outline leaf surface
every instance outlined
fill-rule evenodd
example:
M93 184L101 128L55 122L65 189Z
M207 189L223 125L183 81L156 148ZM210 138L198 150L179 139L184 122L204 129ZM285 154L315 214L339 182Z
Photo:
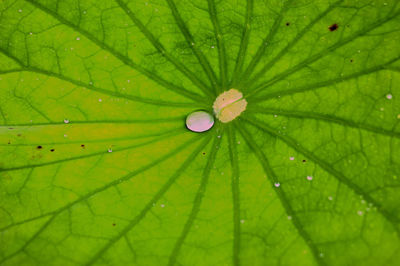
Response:
M400 102L400 2L393 0L282 1L230 0L116 0L110 1L80 0L3 0L0 7L0 265L372 265L397 265L400 260ZM189 132L184 123L187 114L200 109L213 112L212 105L219 94L233 88L241 92L248 103L245 111L231 123L217 121L210 131L199 133Z

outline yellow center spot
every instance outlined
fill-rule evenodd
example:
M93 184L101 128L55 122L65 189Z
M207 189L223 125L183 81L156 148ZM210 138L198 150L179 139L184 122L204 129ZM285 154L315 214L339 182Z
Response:
M222 123L226 123L232 121L237 117L245 110L247 105L247 101L243 97L242 93L235 89L231 89L224 92L217 97L213 105L214 112L216 116Z

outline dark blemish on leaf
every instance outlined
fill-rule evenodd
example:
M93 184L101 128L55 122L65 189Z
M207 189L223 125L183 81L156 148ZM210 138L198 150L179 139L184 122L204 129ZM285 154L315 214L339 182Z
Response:
M339 26L337 25L339 24L334 23L336 24L331 24L333 25L329 26L329 29L331 32L337 30Z
M54 149L49 150L52 152L53 152L56 150Z
M80 145L82 146L80 147L85 148L85 145L83 144Z
M289 26L290 24L290 22L286 22L286 26Z
M304 159L301 161L304 163L306 163L306 160Z
M20 135L22 134L17 134L18 137L22 136Z
M354 60L352 59L350 60L351 64Z
M11 127L7 129L11 130L13 129L15 129Z
M205 155L207 153L204 152L201 154Z
M8 144L11 144L10 140L9 142L8 140Z
M114 224L113 222L112 226L116 226L115 222Z
M36 147L38 148L36 149L40 149L44 148L40 145Z

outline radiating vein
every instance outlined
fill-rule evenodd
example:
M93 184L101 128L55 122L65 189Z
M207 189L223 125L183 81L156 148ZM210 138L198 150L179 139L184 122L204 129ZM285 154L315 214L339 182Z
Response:
M211 170L216 158L217 153L219 149L222 138L215 138L213 142L207 163L203 171L202 179L194 200L192 209L182 231L178 239L177 240L169 258L168 266L173 266L176 262L178 255L185 240L195 220L200 209L201 204L207 187Z
M311 84L300 86L299 87L265 94L255 97L255 93L250 92L245 98L250 99L253 103L257 103L269 100L270 99L287 95L290 95L303 92L312 91L321 88L334 85L335 84L343 82L354 79L374 73L384 70L389 69L389 66L399 60L400 60L400 55L386 62L376 66L368 68L364 70L347 75L342 76L335 78Z
M163 131L149 133L131 136L117 137L104 138L98 139L76 139L72 140L68 139L61 142L54 141L50 142L42 141L39 143L16 143L8 144L10 143L4 144L0 143L0 146L9 147L26 147L51 145L68 145L85 142L85 144L92 143L112 142L136 140L146 138L155 137L159 137L163 136L166 137L171 136L172 131L182 131L181 127L175 130L171 130L171 129Z
M170 62L183 74L194 84L200 89L207 95L212 95L211 90L208 86L201 81L194 73L181 63L169 53L168 53L166 49L145 26L135 15L133 11L129 9L129 7L121 0L115 0L120 7L129 17L132 21L139 29L155 48L159 52Z
M234 227L233 234L233 258L232 256L234 266L240 266L240 245L241 241L240 234L240 200L239 179L240 175L238 154L236 146L237 146L235 132L232 127L231 123L227 128L229 152L232 170L231 188L232 190L233 214L233 223Z
M282 72L278 74L271 79L260 85L256 88L250 91L246 96L254 95L258 93L264 89L276 83L293 74L302 69L310 64L323 58L331 54L331 52L351 42L359 37L363 36L367 33L397 17L400 13L400 10L396 12L391 16L387 17L369 25L365 28L358 31L353 35L343 39L334 44L311 56L299 63L293 67Z
M67 125L62 121L58 122L46 123L47 122L39 123L27 123L19 124L15 123L7 124L0 125L0 129L4 128L15 127L34 127L53 126L57 126L61 125L66 126L73 124L85 125L86 124L146 124L167 123L171 123L185 120L183 116L176 116L174 117L158 118L142 119L108 120L76 120L72 121Z
M322 19L336 7L342 2L345 0L340 0L330 5L325 11L321 13L313 20L307 25L296 35L292 41L288 43L286 47L279 52L277 56L276 56L270 61L251 79L246 82L244 87L250 86L247 88L252 91L251 85L256 83L266 72L274 66L276 62L277 62L293 47L298 43L305 34L309 32L312 27Z
M90 40L96 45L109 53L118 59L126 65L139 72L151 80L152 80L167 89L182 95L183 96L188 96L194 94L187 90L169 82L157 75L152 71L148 70L137 64L127 57L113 49L112 47L104 43L103 43L87 31L80 28L66 19L50 9L43 5L38 3L33 0L25 0L37 8L48 14L60 22L64 24L69 27L75 31L80 33L84 36Z
M293 1L294 0L286 0L286 1L283 5L278 16L275 20L273 25L271 29L265 38L264 38L255 55L250 62L248 66L241 76L240 76L242 80L248 80L250 76L251 75L263 56L270 42L271 42L278 31L280 25L281 25L283 17L288 10L290 5Z
M216 75L209 62L205 56L199 48L197 47L193 37L190 32L188 28L182 18L173 0L166 0L171 10L173 16L180 30L184 36L188 45L192 50L209 79L211 83L214 88L214 93L216 93L216 87L218 83L216 76Z
M50 165L56 164L88 158L97 156L102 155L109 154L108 150L105 149L104 151L101 151L94 153L84 155L56 160L48 162L41 163L28 165L20 166L5 168L0 168L0 172L13 171L25 169L29 169L33 168L42 167ZM116 154L115 153L137 148L151 144L165 139L168 135L163 135L155 138L151 140L138 144L136 144L128 146L122 148L114 149L112 154ZM181 129L180 129L170 132L169 136L172 136L183 133Z
M290 137L286 135L282 135L277 132L267 124L259 120L254 118L244 117L243 120L268 134L281 140L287 144L290 147L308 158L332 176L341 183L345 185L355 193L362 197L367 201L377 207L377 211L389 222L390 222L396 232L398 238L400 238L400 231L398 227L398 223L400 222L399 218L392 214L383 207L381 203L380 203L363 190L358 185L354 183L340 172L335 169L327 162L323 160L316 156L313 152L308 150L301 145L296 141Z
M288 111L286 110L266 108L254 106L250 109L255 113L270 114L276 115L280 115L288 117L303 119L311 119L318 120L331 123L335 123L343 126L350 127L371 132L376 133L387 136L392 137L400 138L400 132L392 131L380 128L370 125L356 122L331 115L324 114L311 112L295 111Z
M148 98L126 94L121 93L97 87L93 85L88 85L81 81L75 80L66 76L57 73L44 70L34 67L25 67L15 72L31 72L45 75L56 78L61 80L66 81L77 86L106 95L119 98L151 105L171 107L193 107L193 105L197 104L205 106L205 99L199 95L187 94L186 97L194 101L188 103L182 102L178 102L166 101Z
M249 38L251 29L251 19L253 15L253 4L254 0L247 0L246 13L244 28L242 35L240 46L236 60L235 68L234 69L230 84L230 87L235 87L237 82L237 79L242 70L244 61L248 46L249 42Z
M291 221L304 241L311 251L315 260L318 265L326 265L326 262L319 256L320 252L308 233L303 227L296 213L293 209L287 197L282 188L276 188L275 191L287 215L292 217ZM247 130L241 124L240 126L236 126L236 128L240 133L243 137L250 148L254 153L259 161L264 170L271 185L273 188L275 183L279 183L279 180L276 174L272 168L267 157L257 144L253 138Z
M59 214L69 209L73 206L79 203L87 200L95 195L112 187L119 185L120 183L128 181L135 176L150 169L177 154L181 151L188 148L191 145L200 139L196 136L185 142L169 152L161 156L150 163L139 168L131 172L124 176L95 189L64 206L54 211L47 213L39 215L44 216L51 215L51 217L26 241L27 242L14 252L4 257L0 260L0 264L1 264L15 256L22 251L24 251L40 234L46 230ZM33 220L34 218L30 218Z
M116 235L109 240L102 248L97 251L94 255L85 265L89 266L94 264L107 250L123 237L127 237L127 235L147 214L153 207L154 203L158 202L169 189L178 179L184 172L195 160L195 159L209 142L212 135L210 134L187 158L171 177L168 180L158 191L153 197L145 206L137 216L133 219Z
M227 70L228 72L228 65L226 49L222 32L218 18L215 4L215 0L207 0L210 17L214 28L214 32L217 43L219 58L220 74L221 86L222 90L226 90L228 75Z

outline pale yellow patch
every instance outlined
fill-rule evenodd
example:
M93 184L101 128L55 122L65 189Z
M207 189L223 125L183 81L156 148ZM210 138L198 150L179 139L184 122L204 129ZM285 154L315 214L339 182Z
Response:
M245 110L247 105L247 101L243 97L242 93L235 89L231 89L224 92L217 97L213 105L214 112L216 116L221 122L225 123L229 122L233 120L237 117Z

